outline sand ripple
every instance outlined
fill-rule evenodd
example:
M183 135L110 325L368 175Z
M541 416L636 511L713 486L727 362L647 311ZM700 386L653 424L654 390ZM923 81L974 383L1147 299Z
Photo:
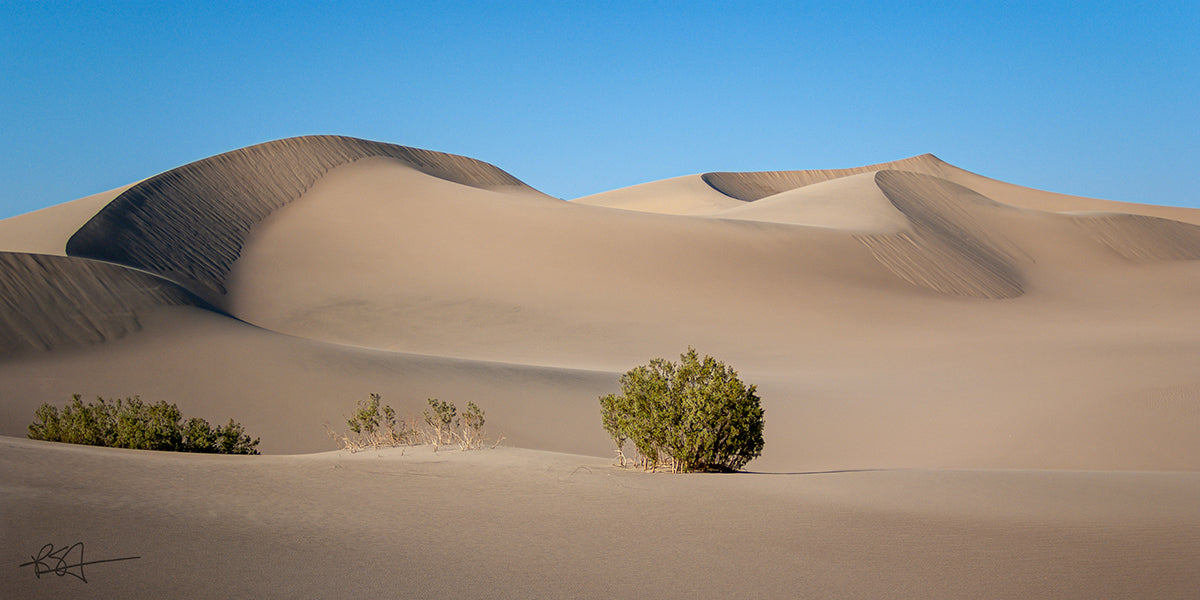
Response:
M876 182L887 197L912 223L912 231L890 234L856 236L858 240L870 249L875 258L897 275L913 284L951 295L993 299L1014 298L1024 293L1022 277L1016 263L1021 251L990 231L986 213L992 210L1004 210L1001 206L962 186L930 176L900 171L881 171L876 174Z
M391 157L421 172L459 184L481 188L529 188L510 174L482 161L454 155L344 137L314 136L274 141L207 158L149 178L118 196L72 236L67 244L67 255L91 258L136 267L178 283L214 304L220 305L229 271L253 226L275 210L296 199L329 169L366 157Z
M3 252L0 256L0 334L0 355L30 350L45 350L111 340L141 329L139 314L153 308L172 305L200 304L199 300L178 286L148 274L117 266L69 257Z

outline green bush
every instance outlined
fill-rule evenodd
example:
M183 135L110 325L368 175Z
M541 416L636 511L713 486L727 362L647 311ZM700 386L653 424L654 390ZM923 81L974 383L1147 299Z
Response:
M646 468L652 469L662 465L669 466L676 472L703 471L736 471L761 454L763 447L763 410L754 385L744 385L733 369L707 355L701 360L694 348L690 347L677 364L659 357L624 374L621 378L622 394L610 394L600 398L602 423L617 445L618 455L624 459L623 449L626 441L632 441Z
M484 412L470 400L467 405L467 409L463 413L463 425L462 432L460 436L460 444L464 449L468 449L478 447L482 442L482 429L485 422Z
M455 431L458 426L457 410L452 402L443 401L430 397L427 401L432 411L424 411L424 420L431 433L431 440L436 448L453 440Z
M183 421L181 413L176 405L161 401L154 404L146 404L138 397L110 400L98 397L95 403L84 404L77 393L61 412L54 405L44 404L35 411L35 421L28 428L28 437L32 439L121 448L208 453L243 454L258 454L259 438L252 439L244 431L242 425L231 420L227 426L214 428L205 419L193 418Z
M402 420L397 421L395 410L388 404L380 405L381 395L372 392L367 400L360 400L353 417L347 419L347 424L352 435L342 436L342 443L347 449L356 450L370 446L376 448L383 446L394 446L410 444L417 433Z

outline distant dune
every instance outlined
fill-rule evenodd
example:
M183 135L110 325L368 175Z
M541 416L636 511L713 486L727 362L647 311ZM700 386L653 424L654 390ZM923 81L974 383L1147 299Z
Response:
M71 578L38 579L24 563L44 544L87 540L89 556L139 553L140 562L90 569L100 596L160 596L190 585L180 597L372 595L558 597L741 595L753 597L1191 597L1197 586L1200 448L1200 210L1120 203L1033 190L965 171L929 155L850 169L687 175L566 201L549 197L490 164L459 156L343 137L316 136L274 141L201 160L118 189L0 222L0 437L0 530L12 567L0 582L0 597L60 597L81 594ZM73 393L176 402L186 415L242 422L268 455L332 451L324 424L339 428L357 401L378 392L406 419L418 419L428 397L480 405L503 448L470 456L411 449L352 456L176 457L20 440L40 403L63 404ZM723 359L758 387L766 414L765 454L748 466L759 475L675 477L638 474L611 466L612 447L599 422L598 396L616 390L621 372L657 356L673 357L690 346ZM283 579L232 557L265 550L263 564L297 576ZM482 590L457 579L418 580L432 571L484 576Z

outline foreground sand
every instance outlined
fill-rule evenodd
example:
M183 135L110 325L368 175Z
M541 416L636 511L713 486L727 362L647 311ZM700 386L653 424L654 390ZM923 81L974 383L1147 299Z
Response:
M991 180L927 156L841 170L698 174L565 201L546 196L492 165L463 157L348 138L314 137L272 142L199 161L123 188L0 222L0 437L0 544L12 563L0 583L0 597L291 597L353 595L439 597L1038 597L1195 597L1200 552L1200 318L1200 211L1064 196ZM690 345L726 360L759 389L766 412L765 453L738 476L663 476L617 470L599 420L597 396L616 390L620 373L655 356L673 357ZM241 421L271 457L204 457L74 447L21 440L38 404L63 403L74 393L173 401L188 415ZM484 407L488 433L520 449L435 454L424 448L347 455L334 452L326 431L373 391L411 420L431 397ZM87 561L137 555L140 559L86 566L88 583L18 568L47 543L64 550L84 542Z
M12 598L221 597L611 598L615 597L992 598L1193 598L1200 587L1200 474L1039 471L874 471L831 473L673 476L617 469L602 459L508 448L468 452L416 448L297 456L213 457L74 447L0 437L1 512L6 516L2 541L7 563L0 586ZM47 542L62 548L82 541L86 560L140 556L137 560L84 566L85 583L72 576L36 578L32 567L17 568Z

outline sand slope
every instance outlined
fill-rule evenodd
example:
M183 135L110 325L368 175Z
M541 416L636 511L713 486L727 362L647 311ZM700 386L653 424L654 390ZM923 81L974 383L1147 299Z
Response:
M150 178L121 193L68 240L68 254L134 266L185 285L195 293L215 303L224 292L224 279L230 265L236 260L247 231L273 211L301 196L305 189L331 168L370 156L386 156L425 173L459 184L487 188L529 188L507 173L480 161L436 152L333 136L315 136L270 142L205 159Z
M202 305L203 303L178 286L144 273L108 264L67 257L9 252L0 252L0 287L6 291L0 299L0 355L36 350L48 351L59 347L98 343L118 338L140 329L139 314L159 307L185 304Z

